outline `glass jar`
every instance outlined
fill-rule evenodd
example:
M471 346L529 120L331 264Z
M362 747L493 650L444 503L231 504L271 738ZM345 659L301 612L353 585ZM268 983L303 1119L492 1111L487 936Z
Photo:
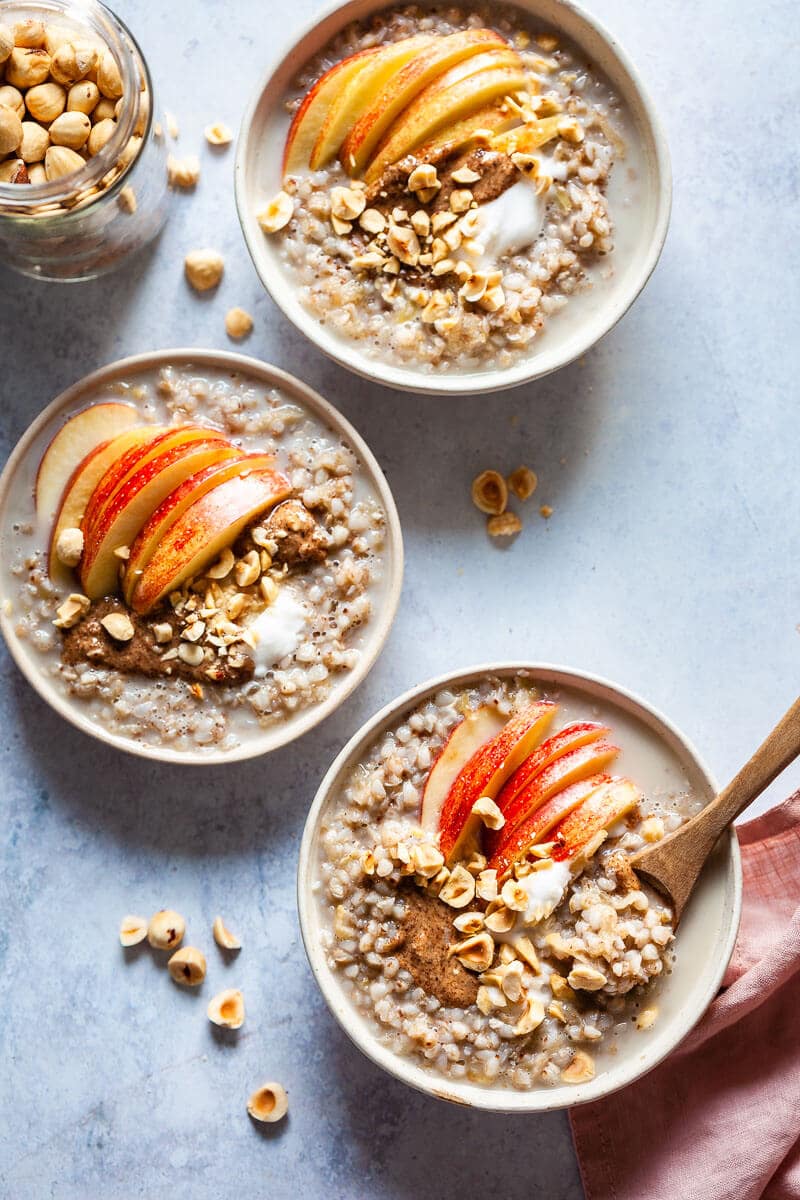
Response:
M0 2L0 24L13 29L20 22L39 21L50 31L48 45L56 48L62 35L79 44L102 44L110 51L120 73L122 93L110 139L91 156L83 149L84 162L68 175L30 183L0 181L0 262L24 274L48 280L79 281L109 272L152 240L162 227L168 211L166 148L162 127L154 118L155 104L151 76L138 45L125 25L98 0L36 0L32 3ZM9 84L9 60L0 69L0 88ZM96 68L76 82L100 82ZM108 111L113 102L102 95L107 101L101 111ZM21 119L31 121L33 116L26 111ZM34 174L44 177L43 165ZM14 160L14 153L0 167ZM71 84L62 84L67 94ZM22 174L36 165L31 162Z

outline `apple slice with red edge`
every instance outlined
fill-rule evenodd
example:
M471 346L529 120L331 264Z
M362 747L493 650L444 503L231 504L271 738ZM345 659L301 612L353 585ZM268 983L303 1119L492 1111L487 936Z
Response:
M494 704L485 704L468 712L464 719L454 727L429 773L423 793L420 812L420 825L430 833L438 833L443 805L458 774L477 751L499 732L506 723L506 719Z
M310 168L312 152L326 118L335 100L349 85L357 73L361 71L369 59L380 53L380 47L372 47L352 55L333 66L309 89L294 116L286 139L282 167L284 175L300 173Z
M153 436L150 441L132 448L110 467L97 483L88 503L81 526L87 543L94 529L103 519L103 512L112 501L118 490L123 487L132 476L139 471L152 459L165 453L177 445L185 445L193 441L217 439L229 444L224 434L217 429L191 424L153 427Z
M291 494L290 480L277 470L267 468L243 473L220 484L192 503L168 528L135 586L131 605L140 615L150 612L171 592L196 575L216 559L224 548L231 545L246 527L269 508Z
M171 525L185 512L188 507L218 485L243 473L274 467L274 454L249 454L241 451L233 459L209 466L189 477L164 499L142 528L131 546L130 556L126 564L122 585L123 596L127 604L131 606L135 587L157 547Z
M508 48L508 43L498 34L488 29L469 29L434 39L393 74L382 89L371 94L369 103L361 112L341 145L339 156L345 171L352 176L360 175L366 167L376 146L392 124L433 80L464 60L492 46Z
M377 93L381 92L398 71L430 44L436 40L433 35L417 35L378 47L379 52L362 61L360 70L354 72L333 98L318 134L310 156L311 170L321 169L337 155L348 133Z
M210 465L238 456L237 450L218 436L173 443L160 454L150 458L119 487L103 510L85 543L80 565L80 579L85 594L93 601L117 591L121 562L115 551L122 546L129 549L142 527L166 496L190 476Z
M511 870L515 864L525 858L532 846L547 840L549 832L570 812L584 801L598 788L610 781L610 776L601 773L576 782L558 792L517 826L511 835L489 859L487 867L497 871L498 879L504 878Z
M484 53L458 65L435 80L399 115L368 162L365 178L368 183L375 183L389 166L413 152L415 147L501 96L508 96L526 88L527 76L517 55L507 50L503 52Z
M634 809L641 800L641 791L630 779L617 778L594 792L559 823L551 833L549 839L555 843L550 855L555 862L574 861L596 835L600 832L608 829Z
M508 780L497 797L497 805L509 817L512 804L517 795L548 765L566 753L579 747L597 741L610 734L611 729L596 722L571 722L543 741Z
M103 401L83 409L71 416L53 437L45 450L39 465L34 486L34 496L38 517L49 522L54 518L66 486L77 466L98 446L124 431L142 423L136 408L131 404L114 401Z
M537 701L529 704L510 719L499 733L477 750L457 775L443 804L440 820L440 848L447 862L452 862L461 856L464 847L478 841L482 823L472 812L473 805L481 797L488 796L494 799L507 779L530 753L555 715L557 705L548 701Z
M111 465L130 449L153 438L153 430L145 426L132 428L95 447L76 467L66 485L52 527L48 549L48 572L53 583L64 584L71 582L72 569L65 566L57 559L56 548L59 536L65 529L80 527L88 501L97 483Z
M557 758L535 777L515 798L511 805L503 812L507 822L500 831L487 831L486 844L488 853L491 858L510 841L519 825L554 795L571 784L604 771L621 751L619 747L607 741L598 741L581 746Z

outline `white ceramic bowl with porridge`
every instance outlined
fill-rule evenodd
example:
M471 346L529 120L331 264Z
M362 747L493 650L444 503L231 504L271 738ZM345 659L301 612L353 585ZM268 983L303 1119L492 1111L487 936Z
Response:
M357 733L329 769L310 811L301 848L298 883L301 929L313 973L333 1014L358 1047L380 1066L408 1084L441 1098L492 1110L527 1113L590 1101L633 1081L669 1053L700 1018L720 986L735 941L741 903L741 872L736 836L729 831L710 859L677 931L668 904L633 875L627 856L666 835L716 795L715 783L692 746L665 718L622 688L581 672L533 664L495 664L432 680L392 702Z
M399 600L404 556L399 522L389 486L365 442L332 405L289 374L238 354L176 350L136 356L105 367L64 392L41 414L18 443L0 479L0 627L16 663L41 695L77 727L120 748L152 758L185 763L227 762L266 753L306 732L336 708L365 677L387 638Z
M490 392L541 377L580 356L612 327L639 294L659 258L669 220L671 180L667 146L653 107L635 70L613 37L591 16L567 0L470 1L387 5L385 0L349 0L316 17L272 68L243 119L235 172L238 210L248 248L264 285L290 320L333 359L367 377L399 388L434 393Z

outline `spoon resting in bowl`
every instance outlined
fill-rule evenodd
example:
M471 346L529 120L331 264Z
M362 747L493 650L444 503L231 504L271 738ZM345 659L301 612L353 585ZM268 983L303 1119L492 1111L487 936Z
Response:
M655 845L647 847L631 856L630 865L639 876L658 890L671 904L677 926L704 864L724 831L800 753L800 698L795 702L736 776L704 809L674 832Z

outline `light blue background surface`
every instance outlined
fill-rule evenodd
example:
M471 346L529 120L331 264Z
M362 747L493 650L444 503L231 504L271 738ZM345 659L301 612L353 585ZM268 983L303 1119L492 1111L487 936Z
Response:
M200 151L204 173L195 195L176 195L169 227L152 253L110 279L71 288L41 285L0 272L0 392L5 452L54 394L90 370L129 353L173 345L227 347L223 315L235 303L253 311L257 329L242 349L295 372L339 405L373 445L394 489L407 541L407 572L400 615L381 661L355 698L311 736L267 759L224 769L180 770L120 756L75 732L43 706L3 652L0 700L3 831L0 919L0 1196L13 1200L176 1197L462 1197L489 1194L575 1200L582 1194L564 1115L519 1120L476 1115L412 1094L364 1061L328 1016L305 963L295 915L294 867L305 811L328 762L359 723L393 695L437 671L489 658L550 660L603 673L647 697L686 730L722 781L735 771L797 694L799 653L798 342L797 134L798 80L786 39L797 15L788 0L758 3L597 0L595 7L636 60L664 117L673 152L675 199L672 226L660 267L634 310L584 361L524 390L461 402L394 394L348 376L303 342L262 293L239 234L232 193L233 151L215 155L202 143L202 126L220 118L234 126L269 58L315 7L314 0L213 2L121 0L117 6L145 48L161 96L181 122L180 153ZM124 957L116 940L119 916L168 905L186 914L189 940L208 950L209 976L200 994L179 991L145 951ZM530 504L522 535L506 550L489 543L467 493L472 475L490 463L508 471L522 460L536 468L541 480L537 501L555 508L547 524ZM243 1112L250 1088L267 1077L282 1080L290 1092L290 1120L261 1136ZM215 1036L203 1013L208 995L230 984L243 986L249 1017L236 1043ZM184 285L182 257L203 244L224 252L227 272L217 296L199 301ZM211 920L220 911L245 942L237 961L225 966L210 939ZM769 796L776 801L800 780L797 768Z

